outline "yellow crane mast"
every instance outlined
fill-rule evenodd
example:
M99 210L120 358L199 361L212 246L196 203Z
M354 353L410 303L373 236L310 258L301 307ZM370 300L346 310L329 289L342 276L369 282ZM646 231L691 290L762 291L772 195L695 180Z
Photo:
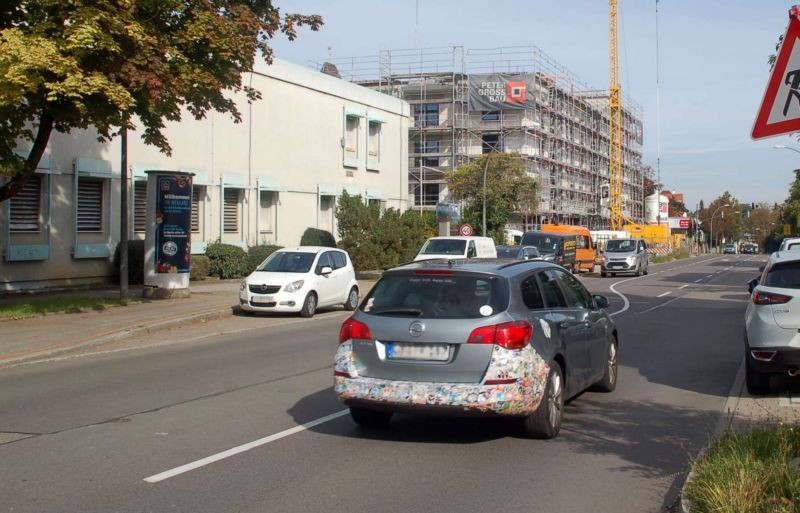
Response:
M623 212L622 195L622 120L621 87L619 83L618 10L618 0L609 0L609 28L610 79L609 96L609 174L610 178L609 191L610 225L611 230L621 230L626 220Z

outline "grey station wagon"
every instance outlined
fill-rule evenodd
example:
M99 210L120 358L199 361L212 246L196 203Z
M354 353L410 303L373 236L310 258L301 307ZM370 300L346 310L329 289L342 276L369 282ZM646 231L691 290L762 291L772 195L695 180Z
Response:
M394 412L485 414L521 417L526 435L550 439L559 433L564 401L590 387L608 393L616 387L618 339L615 325L604 309L608 304L606 297L590 294L580 281L560 266L540 261L437 261L411 263L386 271L352 317L341 325L334 369L335 393L349 407L353 420L362 426L386 426Z

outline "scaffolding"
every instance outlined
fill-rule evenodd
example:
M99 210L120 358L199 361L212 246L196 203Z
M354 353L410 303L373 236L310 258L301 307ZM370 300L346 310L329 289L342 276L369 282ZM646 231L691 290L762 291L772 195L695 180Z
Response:
M434 208L437 202L451 200L446 185L445 172L492 150L519 153L529 175L537 179L540 193L539 204L530 206L526 211L535 213L516 219L523 229L545 222L586 225L593 229L607 229L609 222L609 92L591 88L562 65L534 46L466 50L458 47L405 50L384 50L376 57L329 59L324 65L334 67L342 78L406 100L411 104L413 122L409 129L409 191L414 197L414 205L422 210ZM643 220L642 107L624 94L622 99L623 213L638 223ZM526 82L528 99L521 108L487 111L469 107L469 81L485 74L498 74ZM312 63L318 70L323 63Z

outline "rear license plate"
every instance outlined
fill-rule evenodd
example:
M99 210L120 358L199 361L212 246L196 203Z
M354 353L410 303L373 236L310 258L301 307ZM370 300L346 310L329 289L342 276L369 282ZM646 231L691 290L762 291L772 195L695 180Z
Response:
M386 346L386 355L388 359L422 360L433 361L447 361L449 358L449 344L428 344L406 343L389 342Z
M274 300L273 296L257 294L252 294L251 297L250 301L256 303L270 303L274 302Z

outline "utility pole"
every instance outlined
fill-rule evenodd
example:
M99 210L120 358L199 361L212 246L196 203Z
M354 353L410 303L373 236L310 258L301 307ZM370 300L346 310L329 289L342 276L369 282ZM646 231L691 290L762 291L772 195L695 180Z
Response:
M120 278L120 299L125 299L128 294L128 229L129 223L128 210L128 179L127 146L127 118L126 118L120 131L121 139L121 173L120 224L120 242L119 246L120 256L119 266Z

